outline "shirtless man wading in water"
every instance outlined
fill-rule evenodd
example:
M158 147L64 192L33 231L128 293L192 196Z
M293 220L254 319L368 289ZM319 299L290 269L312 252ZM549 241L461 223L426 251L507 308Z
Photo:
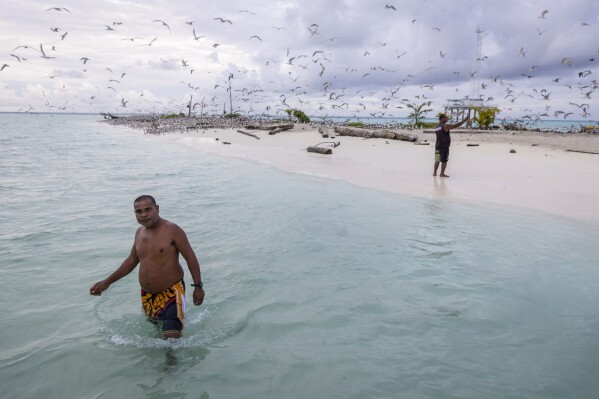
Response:
M159 207L152 196L144 195L134 200L134 209L137 221L142 225L136 232L133 246L129 255L115 272L105 279L93 285L90 289L90 295L99 296L108 289L110 285L132 272L139 263L139 281L141 288L141 296L143 308L147 317L152 321L160 325L165 338L177 338L182 337L185 306L185 284L183 280L184 272L179 262L179 253L185 258L193 281L193 301L196 306L202 304L205 294L203 288L199 263L185 233L179 226L159 217Z

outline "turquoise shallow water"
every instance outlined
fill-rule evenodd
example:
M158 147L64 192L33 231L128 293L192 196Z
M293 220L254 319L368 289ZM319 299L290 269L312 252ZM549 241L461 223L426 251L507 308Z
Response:
M386 397L427 398L596 398L599 387L599 227L538 213L504 207L414 198L363 189L340 182L284 173L268 166L206 155L163 138L99 124L94 116L0 115L0 306L0 378L3 398L240 398L363 398ZM128 254L136 227L131 201L142 192L155 194L164 217L184 227L201 262L207 295L204 306L188 308L185 338L175 342L157 340L153 327L142 317L135 273L115 284L100 299L87 294L91 284L112 272Z

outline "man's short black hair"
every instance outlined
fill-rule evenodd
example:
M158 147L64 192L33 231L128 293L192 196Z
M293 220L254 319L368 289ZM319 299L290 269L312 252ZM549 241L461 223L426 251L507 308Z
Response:
M442 118L447 118L447 115L445 114L439 114L439 120L444 119Z
M155 206L156 204L155 198L150 195L142 195L140 196L134 200L134 204L138 202L146 200L150 200Z

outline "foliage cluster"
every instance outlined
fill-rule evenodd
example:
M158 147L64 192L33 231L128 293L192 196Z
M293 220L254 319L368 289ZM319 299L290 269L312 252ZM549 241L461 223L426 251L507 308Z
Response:
M478 111L478 115L472 120L477 124L479 128L489 128L493 124L495 120L495 116L500 112L499 108L495 107L484 107L480 108L473 108Z
M288 114L290 121L292 115L296 118L299 123L308 123L310 122L310 118L302 111L297 109L287 109L284 111Z

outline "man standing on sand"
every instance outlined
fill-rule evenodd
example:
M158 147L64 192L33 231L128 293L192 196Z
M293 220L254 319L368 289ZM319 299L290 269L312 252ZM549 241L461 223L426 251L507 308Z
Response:
M445 172L447 165L449 153L449 148L451 143L450 130L460 126L471 118L468 116L460 122L455 124L447 124L448 118L445 114L439 114L439 123L435 130L436 134L434 171L433 176L437 176L437 172L440 162L441 164L441 172L440 177L449 177Z
M183 280L184 272L179 262L179 252L186 261L194 283L193 299L194 305L201 305L205 295L201 278L199 263L185 233L179 226L159 217L159 207L153 197L148 195L143 195L134 200L134 210L138 223L142 225L136 232L133 246L129 255L115 272L105 279L93 285L90 289L90 295L99 296L108 289L110 285L124 277L134 270L138 263L140 264L139 277L142 304L146 315L150 320L160 325L165 338L177 338L182 337L185 306L185 285Z

